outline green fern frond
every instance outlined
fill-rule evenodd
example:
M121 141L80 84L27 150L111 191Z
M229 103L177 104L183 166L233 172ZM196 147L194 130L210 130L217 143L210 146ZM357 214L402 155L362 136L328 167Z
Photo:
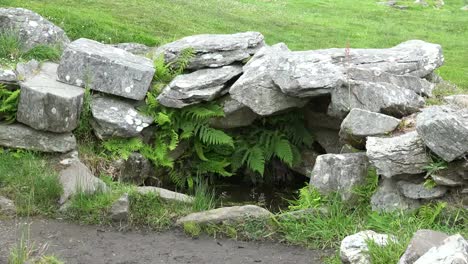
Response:
M226 177L232 176L232 173L228 172L226 169L226 167L230 166L230 162L226 161L227 160L217 161L210 160L208 161L203 161L198 164L197 169L197 175L203 175L209 173L219 174L220 175Z
M294 158L293 151L291 145L289 141L285 139L281 139L275 142L275 146L274 155L280 159L280 160L286 164L291 167L293 166Z
M170 116L163 112L159 112L156 114L155 123L158 124L160 126L162 126L166 124L170 124L171 122Z
M140 138L123 139L117 138L115 139L110 139L103 142L103 146L106 150L110 152L112 157L118 157L122 158L126 160L133 152L137 152L141 150L144 146L144 144Z
M4 85L0 84L0 120L3 119L7 123L13 123L16 119L16 115L18 107L19 100L20 90L11 91L7 89Z
M221 106L218 105L213 103L205 103L207 104L191 106L187 107L182 110L182 115L187 118L191 119L200 120L206 120L210 118L219 117L224 117L224 112Z
M259 174L263 176L265 168L265 157L263 149L257 146L254 146L244 154L243 162L241 163L246 163L249 169L254 172L258 172Z
M208 157L207 159L204 153L203 146L199 140L195 140L194 144L194 148L199 159L203 161L208 161Z
M233 138L224 132L223 131L212 128L207 125L201 125L196 132L198 139L202 142L206 144L213 145L221 145L223 144L228 145L234 147L234 142Z

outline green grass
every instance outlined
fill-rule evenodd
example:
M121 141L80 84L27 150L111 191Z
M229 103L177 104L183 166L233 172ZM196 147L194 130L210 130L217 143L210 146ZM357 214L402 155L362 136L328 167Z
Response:
M37 154L31 152L19 151L5 151L0 149L0 195L3 195L13 200L17 208L17 213L22 216L39 215L50 215L54 213L58 206L58 201L62 192L62 188L58 180L58 176L50 169L44 158Z
M378 48L389 47L410 39L420 39L442 45L446 59L446 65L439 70L442 77L468 89L468 27L468 15L459 9L465 4L463 0L446 1L446 5L442 9L420 7L412 4L413 1L401 1L409 6L409 10L399 10L376 4L376 0L363 0L358 3L354 0L335 1L331 0L278 0L274 1L260 0L206 0L202 1L182 0L117 0L110 3L106 0L0 0L0 6L12 6L29 8L43 15L65 29L69 36L73 39L84 37L112 43L133 41L151 45L165 43L185 36L202 33L231 33L250 30L263 32L269 44L284 42L293 50L299 50L338 47L345 47L348 41L352 48Z

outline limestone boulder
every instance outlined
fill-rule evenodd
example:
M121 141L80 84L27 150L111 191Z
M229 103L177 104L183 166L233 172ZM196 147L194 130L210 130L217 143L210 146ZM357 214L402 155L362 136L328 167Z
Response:
M433 247L437 247L441 245L445 239L449 237L447 234L441 232L430 230L425 229L421 229L416 232L413 236L405 252L397 264L412 264L429 250Z
M393 131L398 127L400 120L396 118L382 114L356 108L353 108L342 122L339 134L342 141L346 142L356 148L361 149L365 147L366 137L371 136L386 135Z
M175 192L165 189L157 187L147 186L143 186L145 187L137 187L137 192L141 194L147 194L151 193L156 195L160 198L164 200L174 202L189 203L193 203L194 199L193 197L180 193Z
M91 100L91 110L93 117L91 124L97 137L101 139L107 139L113 137L120 137L127 138L139 135L143 129L153 123L153 118L143 115L137 111L132 103L123 100L111 97L97 96Z
M190 73L177 76L173 81L166 86L157 98L160 103L165 106L175 108L181 108L190 105L197 104L201 102L211 101L227 93L231 83L240 75L242 74L242 66L224 66L224 67L209 69L203 69Z
M397 184L401 194L411 199L433 199L442 197L447 191L447 187L443 186L437 186L430 188L424 186L424 183L414 183L406 181L399 181Z
M468 263L468 242L459 234L448 237L444 240L440 246L434 247L430 249L422 256L413 263L416 264L443 264Z
M199 224L217 224L225 222L240 222L247 219L267 219L273 215L267 210L258 206L254 205L245 205L243 206L239 206L227 207L219 208L201 212L193 213L183 217L176 221L178 225L182 225L185 223L191 222Z
M63 153L68 152L76 148L76 139L72 133L64 133L60 134L35 130L22 124L13 124L9 125L5 124L0 124L0 146L45 152L58 152Z
M372 241L378 245L383 247L396 238L388 235L383 234L379 234L371 230L365 230L357 233L353 235L348 236L343 239L340 246L340 256L342 263L353 264L371 264L371 260L368 253L369 249L368 245L368 241Z
M424 144L416 131L413 131L402 135L391 137L368 137L366 145L368 159L377 169L378 174L382 175L385 177L390 178L396 175L405 174L418 174L424 172L424 167L430 163L430 160L426 152Z
M149 88L155 72L152 61L144 57L134 55L124 50L117 48L88 39L81 38L69 44L63 53L57 73L59 80L66 83L82 87L86 86L93 90L136 100L140 100L144 99Z
M371 198L371 202L372 210L378 212L382 211L384 212L401 211L412 210L417 208L421 205L419 201L410 199L401 194L398 188L396 183L391 179L384 179L380 184L377 190Z
M0 84L15 84L17 81L17 75L15 71L15 70L10 67L0 66Z
M256 53L256 51L265 45L264 40L264 36L258 32L245 32L233 34L205 34L186 37L171 43L166 44L154 50L153 55L154 60L162 55L167 63L173 63L177 61L183 51L188 49L192 49L194 53L194 57L190 61L187 68L193 70L209 67L214 68L232 64L236 62L241 62L247 59Z
M327 194L333 192L340 193L342 200L347 201L353 200L355 197L352 192L355 187L363 184L366 178L368 169L368 161L365 153L352 153L348 154L327 154L318 156L314 167L310 174L310 186L316 188L320 193Z
M0 8L0 31L12 31L20 35L24 51L40 45L48 45L65 47L70 41L69 39L63 30L33 11L21 8Z
M339 154L344 145L344 143L340 141L339 132L338 130L328 129L316 128L318 129L312 129L311 132L314 137L314 141L317 143L324 149L326 153L331 154Z
M40 73L41 69L41 63L34 59L31 60L27 62L21 62L16 65L16 72L18 81L24 81L29 79ZM53 76L54 78L52 79L56 80L56 68L54 65L54 68L55 72ZM42 68L47 67L47 64L46 66L42 65Z
M468 94L459 94L457 95L453 95L444 97L444 101L449 104L456 107L463 108L468 108Z
M431 173L431 177L437 185L453 187L468 185L468 160L462 160L449 163L447 167L443 169L437 171L432 174Z
M221 99L219 103L220 103L223 108L225 116L223 117L213 118L210 122L211 126L215 128L222 129L229 129L241 127L245 127L250 125L259 117L252 110L239 102L233 99L228 95Z
M265 47L259 50L249 61L243 68L243 74L232 86L229 91L230 94L233 99L248 107L257 114L262 116L266 116L292 108L298 107L302 107L307 103L307 99L294 97L285 95L273 80L276 68L280 63L283 58L282 54L290 51L285 44L280 43L269 47Z
M448 162L450 162L458 158L460 158L468 154L468 108L460 109L454 109L450 107L442 106L433 106L424 109L418 116L416 122L416 128L425 145L441 158Z
M78 126L83 102L84 90L81 88L59 82L55 79L58 65L53 63L44 63L41 67L41 71L36 75L21 83L21 92L18 106L17 119L18 121L31 127L37 130L49 131L58 133L69 132L73 130Z
M111 45L112 46L126 51L131 53L135 55L145 55L149 53L151 49L151 48L143 44L137 43L120 43Z

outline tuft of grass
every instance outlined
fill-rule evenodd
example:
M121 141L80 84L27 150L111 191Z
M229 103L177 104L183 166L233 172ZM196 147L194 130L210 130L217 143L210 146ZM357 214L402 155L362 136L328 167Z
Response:
M39 45L22 54L22 58L26 60L37 59L35 60L42 61L51 61L58 62L61 56L61 52L60 49L52 46L44 45Z
M196 212L214 209L216 206L216 195L214 190L209 188L208 184L205 182L200 178L198 178L197 183L194 190L194 201L192 205L192 209L195 213Z
M47 163L45 158L32 152L16 150L0 152L0 194L4 195L15 201L18 214L22 216L37 215L53 215L57 209L57 203L62 192L62 187L58 179L58 175L51 171Z
M94 137L92 133L92 129L91 122L92 116L91 105L92 95L90 87L86 86L84 90L84 94L83 101L82 110L80 114L79 122L78 126L75 130L74 133L79 141L83 143L91 142Z
M398 263L401 256L406 249L406 243L401 243L397 241L389 240L385 246L381 246L372 240L367 241L368 250L367 254L369 254L370 258L370 263L375 264L379 264Z
M12 31L6 31L4 32L0 32L0 58L5 59L3 60L15 61L19 60L23 52L22 53L23 47L22 42L18 34Z
M194 222L187 222L183 224L183 229L185 233L185 234L191 236L192 238L196 238L199 237L202 231L202 229L200 225Z

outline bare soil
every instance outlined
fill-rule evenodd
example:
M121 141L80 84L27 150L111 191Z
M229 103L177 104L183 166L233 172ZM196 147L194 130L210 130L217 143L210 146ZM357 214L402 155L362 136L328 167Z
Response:
M215 264L232 263L279 263L290 264L323 263L323 259L333 252L312 250L275 243L265 242L247 242L205 237L194 239L188 237L180 231L175 230L159 233L147 231L130 231L122 232L112 227L90 226L84 226L56 220L29 219L27 220L0 220L0 264L7 263L8 256L11 248L15 245L22 233L29 233L29 242L34 243L36 249L46 248L46 253L54 255L68 264L109 264L184 263L211 263Z

